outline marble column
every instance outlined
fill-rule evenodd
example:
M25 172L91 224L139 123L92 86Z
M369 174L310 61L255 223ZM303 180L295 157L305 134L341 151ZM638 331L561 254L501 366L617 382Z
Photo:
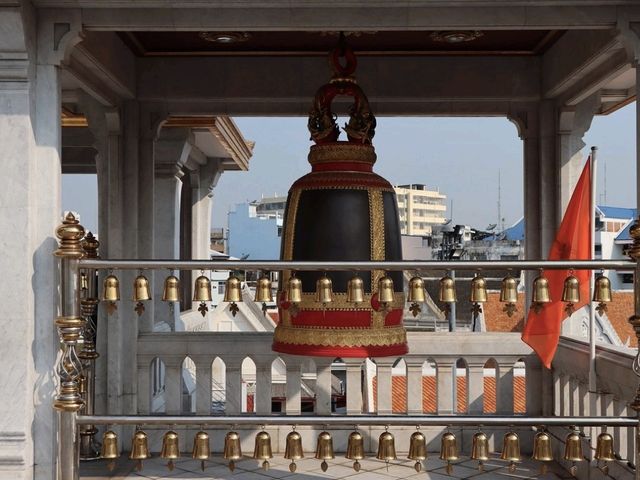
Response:
M514 399L514 365L509 361L506 362L498 362L498 366L496 370L496 413L499 415L513 415Z
M348 358L344 360L346 371L346 411L347 415L361 414L363 405L362 398L362 359L350 359Z
M324 357L316 357L314 360L316 367L316 376L315 390L316 398L315 413L319 415L327 415L331 414L331 404L332 382L331 365L334 361L332 359Z
M468 361L468 413L472 415L482 415L484 411L484 368L485 362L480 361L476 362Z
M407 382L407 412L409 415L414 414L423 414L423 392L422 371L425 358L418 358L406 357L405 360L406 364Z
M441 415L446 415L453 414L456 410L454 389L456 388L456 377L455 360L444 358L443 360L437 363L437 413Z
M392 368L396 358L392 359L385 357L375 359L377 368L376 397L377 413L381 415L392 414Z

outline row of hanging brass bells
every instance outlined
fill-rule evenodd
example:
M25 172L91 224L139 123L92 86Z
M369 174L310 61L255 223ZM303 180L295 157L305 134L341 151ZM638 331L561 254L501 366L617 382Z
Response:
M356 275L348 281L346 298L347 302L356 304L365 302L364 282L359 275ZM325 274L316 281L316 289L315 298L316 302L324 304L333 302L333 291L332 280ZM394 289L393 280L387 276L383 276L378 281L378 289L377 293L379 302L384 305L394 302ZM285 292L286 300L290 303L297 304L302 302L302 281L293 274L288 280ZM423 297L424 302L424 292Z

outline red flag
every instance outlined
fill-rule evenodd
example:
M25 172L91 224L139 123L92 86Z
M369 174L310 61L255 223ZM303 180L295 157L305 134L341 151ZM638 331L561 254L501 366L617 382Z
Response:
M591 162L589 157L573 193L549 253L548 260L591 260L591 208ZM556 351L561 331L562 321L568 316L564 310L565 305L561 300L564 281L569 274L568 270L547 270L545 275L549 282L549 291L551 302L543 306L539 313L530 309L521 339L534 350L547 368L551 368L551 363ZM587 270L578 270L574 272L580 283L580 302L574 306L577 309L589 303L590 297L589 281L591 272Z

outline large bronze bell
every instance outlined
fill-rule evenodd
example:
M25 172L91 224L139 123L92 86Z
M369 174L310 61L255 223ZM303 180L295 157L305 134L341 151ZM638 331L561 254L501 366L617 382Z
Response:
M150 300L151 298L148 279L144 275L140 275L135 278L134 283L134 290L133 301L137 302Z
M394 286L392 278L386 275L379 279L378 284L378 300L382 305L386 305L391 304L394 300Z
M193 301L200 302L212 302L211 283L209 278L205 275L201 275L196 278L194 286L194 290Z
M173 431L169 431L164 434L162 443L162 447L160 457L164 459L168 459L169 461L167 465L171 472L174 468L174 460L180 457L179 445L179 441L178 434Z
M192 458L201 461L201 468L203 472L205 469L205 461L209 459L210 455L210 444L209 437L208 433L203 431L198 431L194 437L193 447L192 452Z
M439 300L441 302L449 303L458 301L457 300L455 285L455 281L448 275L440 279Z
M162 297L162 301L167 302L180 302L180 297L179 280L175 275L170 275L165 279L163 293Z
M479 431L473 435L472 440L472 449L470 459L478 461L478 469L482 471L484 468L484 462L489 460L489 443L487 435L483 432Z
M364 283L361 277L356 275L350 279L347 286L347 302L356 304L364 302Z
M447 474L451 475L452 471L452 467L451 462L458 459L458 452L457 441L455 435L451 432L445 432L442 437L441 442L441 447L440 454L439 458L447 462L446 470Z
M384 460L387 463L392 460L396 460L397 458L395 447L395 440L393 435L391 432L385 431L380 435L378 443L378 448L376 458L380 460Z
M414 469L419 473L422 469L422 461L426 460L427 456L427 451L426 438L424 434L420 431L416 431L411 435L410 440L409 452L407 458L416 462L414 465Z
M100 455L101 458L109 461L107 465L108 470L112 472L115 467L115 459L119 458L120 454L117 441L117 434L111 430L104 431Z
M562 301L568 303L574 304L580 302L580 293L579 282L578 278L572 275L569 275L564 282L562 297Z
M323 431L318 435L315 457L317 459L323 460L321 466L322 471L327 471L328 467L326 460L335 459L334 454L332 437L330 433Z
M604 463L601 469L605 475L608 475L608 467L607 462L615 461L616 459L614 451L614 446L613 437L605 431L598 435L597 439L596 448L594 458L598 464L601 460Z
M333 296L332 281L325 274L317 280L316 285L316 302L320 303L324 305L333 301Z
M230 275L226 281L225 292L223 300L224 302L233 303L242 302L241 282L239 278L234 275Z
M108 275L104 280L103 285L103 291L102 300L105 301L112 302L119 301L120 297L119 282L116 276L112 275Z
M407 301L413 303L425 303L425 285L424 281L421 277L417 276L410 279L409 283L408 292L408 296Z
M511 432L506 433L503 439L503 447L500 458L503 460L509 461L509 471L514 473L516 466L516 462L520 462L521 460L519 437L515 432L511 431Z
M543 476L547 470L546 462L550 462L554 460L551 444L551 436L545 431L541 427L534 437L532 459L542 462L540 471Z
M241 447L240 438L238 433L234 431L230 431L225 435L223 455L223 459L229 460L228 467L233 472L235 468L235 461L242 459L242 454Z
M268 470L269 466L270 466L268 460L273 458L271 443L271 438L269 434L265 431L261 431L256 435L255 440L255 444L253 456L254 459L263 460L262 467L264 470Z
M376 121L366 97L355 78L355 55L348 45L343 44L332 52L332 79L317 90L308 119L308 126L313 142L308 157L312 172L295 181L289 190L282 233L281 260L315 262L330 261L402 261L402 247L397 203L393 185L372 171L377 158L372 142ZM318 308L314 287L323 271L307 270L296 272L302 282L303 290L300 299L279 302L279 322L274 331L273 351L297 355L349 358L402 356L408 349L403 321L403 272L395 271L386 275L391 281L380 291L379 278L386 274L381 270L361 270L363 295L362 302L348 302L346 292L353 270L345 269L330 272L333 285L333 301L324 308ZM333 99L346 97L354 99L349 112L350 119L344 129L347 135L346 141L339 141L340 132L332 108ZM281 274L280 290L284 290L292 274L292 270L284 270ZM391 283L401 290L393 293Z
M302 438L300 434L294 430L287 435L286 440L284 458L290 460L289 470L292 472L295 472L297 468L295 461L304 458L304 454L302 446Z
M487 292L486 281L483 277L478 275L473 278L471 282L471 294L470 301L473 303L483 303L487 301Z
M360 471L361 467L359 460L365 458L364 447L364 440L362 435L359 431L355 431L350 433L349 438L348 436L347 451L345 457L350 460L354 460L353 468L356 472Z
M147 459L151 457L148 447L148 439L147 435L144 431L140 430L136 430L133 436L132 441L132 446L131 451L129 457L132 460L137 460L136 470L141 471L143 467L143 460Z
M580 435L576 430L572 430L567 436L565 440L565 447L563 459L572 463L570 470L571 475L575 476L577 472L577 468L576 463L584 460L584 456L582 448L582 443Z
M273 302L273 298L271 286L271 279L267 276L264 275L259 278L257 282L254 301L260 303L268 303Z
M502 280L499 301L505 303L516 303L518 299L517 296L517 280L509 274Z
M302 282L298 277L292 276L287 283L286 297L286 301L292 304L299 304L302 300Z
M593 301L601 303L607 303L612 301L611 284L610 280L604 275L599 275L595 281L594 288Z

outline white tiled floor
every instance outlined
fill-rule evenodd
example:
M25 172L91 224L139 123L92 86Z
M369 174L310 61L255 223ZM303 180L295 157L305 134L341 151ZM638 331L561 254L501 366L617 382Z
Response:
M81 464L82 480L94 480L108 478L127 480L177 478L197 480L209 479L256 480L281 479L300 480L335 479L364 480L421 479L433 480L470 479L478 480L497 479L529 479L534 478L547 480L571 478L568 473L556 464L549 465L549 473L540 476L539 464L528 460L518 464L514 473L509 472L507 463L496 458L485 463L484 471L479 471L476 462L464 457L454 463L450 476L446 470L446 464L434 455L424 463L422 472L416 473L413 461L402 458L392 462L387 466L384 462L371 457L361 461L362 468L360 472L355 472L352 467L353 462L340 457L330 461L327 472L322 472L319 459L306 458L297 462L297 471L291 474L288 461L279 456L271 460L269 470L263 470L257 460L247 458L237 462L234 472L230 472L224 459L217 456L208 461L204 473L200 468L200 462L184 458L176 461L174 470L170 472L166 466L167 461L156 458L145 461L143 469L138 473L134 468L134 462L124 458L118 460L117 468L113 472L109 472L104 461Z

